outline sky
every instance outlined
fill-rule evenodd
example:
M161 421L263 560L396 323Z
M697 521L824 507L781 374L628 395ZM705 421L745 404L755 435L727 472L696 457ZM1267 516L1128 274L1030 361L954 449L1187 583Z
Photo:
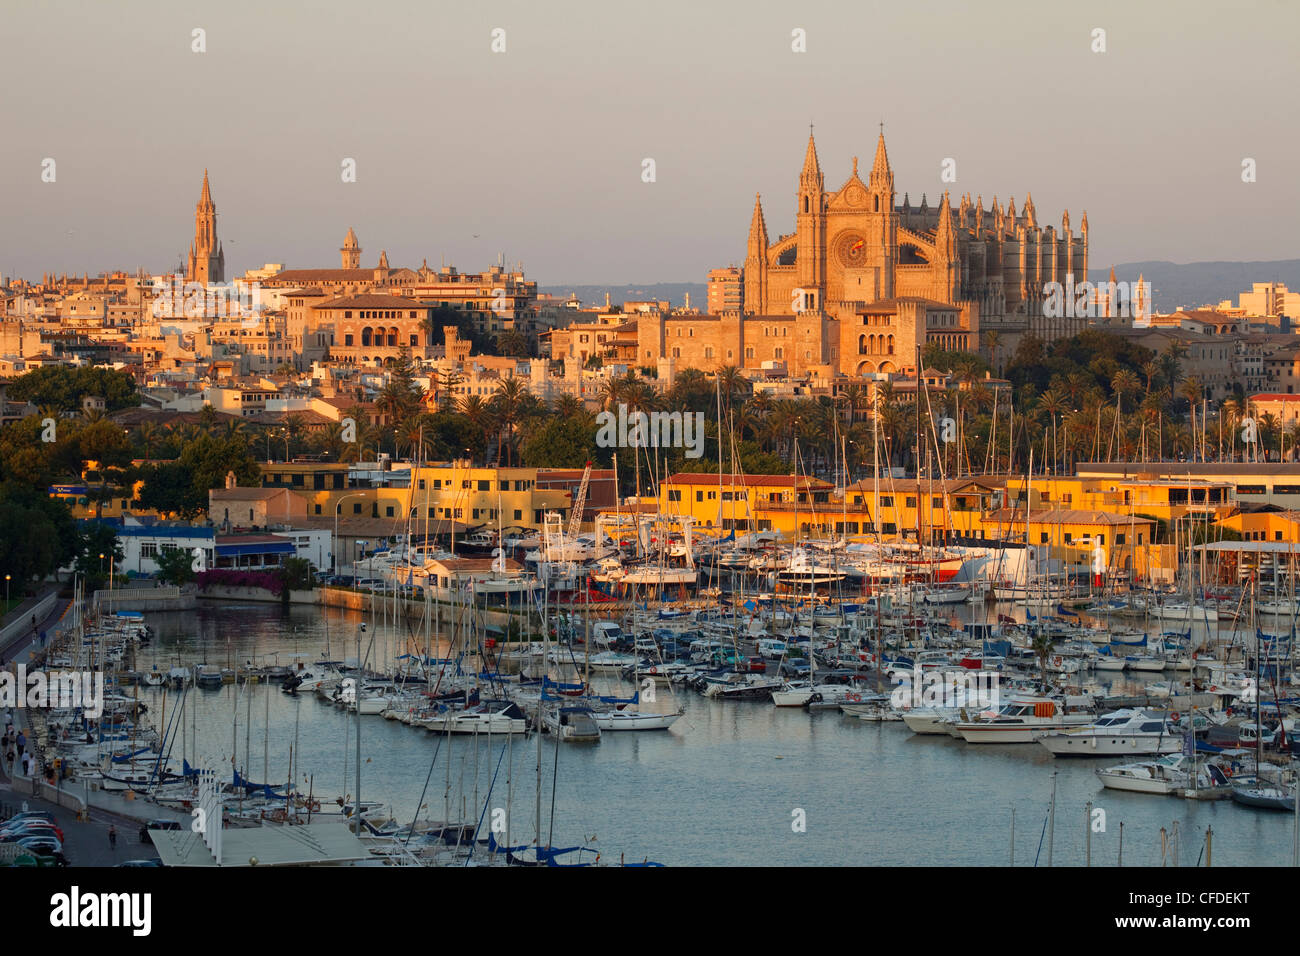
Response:
M1188 261L1298 258L1300 59L1294 55L1300 12L1294 0L1058 3L944 0L809 2L502 3L176 0L83 3L6 0L0 23L0 276L172 269L188 250L204 168L208 168L229 277L273 261L294 268L336 267L346 229L355 227L367 267L386 249L391 266L448 265L475 272L503 258L543 285L704 280L708 269L742 262L755 193L762 193L770 235L793 232L798 175L812 122L828 191L847 180L855 154L867 172L882 121L898 194L936 203L944 188L1022 204L1031 191L1041 226L1089 213L1092 265L1150 259ZM940 181L945 159L955 160L956 182ZM1255 182L1242 182L1246 159L1254 159ZM356 161L355 182L342 181L347 159ZM654 160L654 182L643 181L646 159Z

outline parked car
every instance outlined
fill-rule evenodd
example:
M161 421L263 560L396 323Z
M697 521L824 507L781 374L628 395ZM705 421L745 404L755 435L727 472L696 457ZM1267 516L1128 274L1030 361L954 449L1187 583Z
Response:
M57 825L42 819L26 820L7 828L0 828L0 840L7 842L12 842L19 837L29 835L44 835L48 833L54 833L61 841L64 837L63 831Z
M56 822L55 816L52 812L46 811L24 811L13 815L0 823L0 827L18 821L28 819L45 819L52 823Z
M49 855L62 855L63 847L63 842L53 835L46 836L26 836L16 841L18 845L28 850Z
M160 819L149 820L145 827L150 830L165 830L178 831L184 829L179 821L172 819Z

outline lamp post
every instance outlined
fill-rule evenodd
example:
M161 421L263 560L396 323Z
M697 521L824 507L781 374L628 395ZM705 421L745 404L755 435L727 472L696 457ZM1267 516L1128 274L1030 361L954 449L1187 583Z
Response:
M332 548L331 557L335 575L339 572L337 561L337 542L338 522L342 504L346 500L351 497L365 497L363 493L343 495L336 503L334 530L334 535L331 544Z
M6 591L5 613L8 614L9 604L9 593L11 574L6 573L5 577Z

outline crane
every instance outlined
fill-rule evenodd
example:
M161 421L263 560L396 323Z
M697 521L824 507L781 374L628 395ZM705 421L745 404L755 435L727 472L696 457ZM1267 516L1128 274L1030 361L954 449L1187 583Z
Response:
M592 461L587 461L580 485L572 503L570 520L567 537L570 543L576 539L587 494L592 470Z

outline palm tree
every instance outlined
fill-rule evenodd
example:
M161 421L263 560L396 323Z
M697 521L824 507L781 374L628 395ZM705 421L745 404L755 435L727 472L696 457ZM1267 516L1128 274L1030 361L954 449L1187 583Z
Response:
M1197 405L1202 401L1203 389L1198 378L1192 377L1183 382L1178 390L1180 395L1188 400L1191 417L1191 432L1193 440L1193 460L1197 459L1195 451L1198 444L1197 439L1196 412Z
M515 430L521 420L525 399L528 395L527 389L518 379L510 378L501 383L491 400L491 406L500 426L498 433L498 462L501 456L502 433L506 436L506 449L510 462L513 463L515 439Z
M552 412L557 418L570 419L587 412L585 403L575 395L565 394L555 399L552 405Z
M485 447L491 440L491 434L495 421L493 413L488 403L480 395L468 395L461 398L458 403L458 410L469 422L476 432L483 436Z
M1053 648L1053 637L1047 633L1037 633L1032 637L1031 646L1039 664L1041 685L1044 691L1048 689L1047 662Z
M1001 338L1000 333L996 330L986 330L983 335L985 345L989 350L991 364L1000 377L1002 373L1001 365L998 362L998 353L1001 342Z
M718 370L719 387L724 405L724 415L726 409L730 409L735 402L740 401L753 394L753 387L740 368L733 365L727 365Z
M163 432L155 422L147 421L140 425L136 431L136 435L142 447L145 459L150 459L152 455L152 448L163 440Z
M1062 393L1050 388L1038 397L1036 406L1039 413L1047 415L1052 435L1053 450L1052 454L1053 466L1055 465L1056 453L1056 424L1057 418L1070 408L1070 404Z

